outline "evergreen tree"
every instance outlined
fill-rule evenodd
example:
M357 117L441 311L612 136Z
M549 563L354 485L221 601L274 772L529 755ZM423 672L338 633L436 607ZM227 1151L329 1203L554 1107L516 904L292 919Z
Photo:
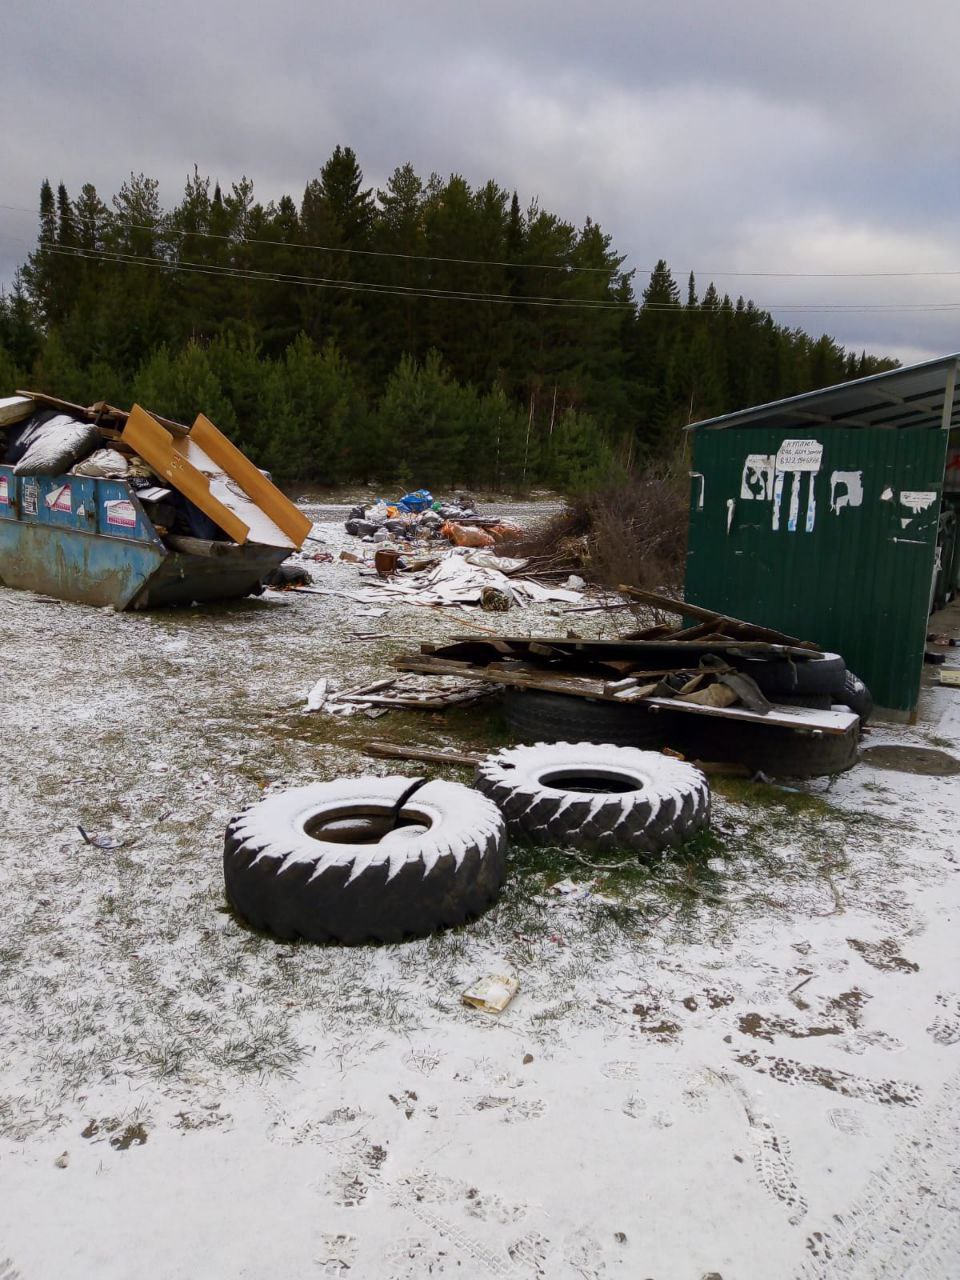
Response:
M38 246L30 255L22 272L23 282L41 324L47 324L54 318L55 302L55 285L57 230L56 204L52 187L49 180L44 178L40 190Z

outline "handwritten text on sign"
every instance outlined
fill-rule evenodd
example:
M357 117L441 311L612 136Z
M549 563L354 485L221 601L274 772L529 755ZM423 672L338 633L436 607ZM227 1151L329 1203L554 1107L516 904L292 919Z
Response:
M821 442L811 439L788 439L783 441L776 456L776 472L818 472L821 464L823 447Z

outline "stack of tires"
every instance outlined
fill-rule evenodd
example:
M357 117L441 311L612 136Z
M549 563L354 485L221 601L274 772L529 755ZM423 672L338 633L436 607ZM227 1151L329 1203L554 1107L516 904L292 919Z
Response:
M825 653L819 657L794 662L788 659L740 659L737 664L743 673L751 676L765 695L773 702L826 709L835 704L847 705L859 717L862 725L868 721L873 710L872 698L864 682L847 669L844 659L838 654Z
M685 712L576 697L532 689L506 689L503 703L505 718L518 737L527 741L559 741L572 739L662 750L666 746L693 760L737 763L770 776L799 778L825 776L848 770L856 761L859 734L855 728L842 734L812 734L790 728L696 715ZM738 659L739 668L754 679L763 693L775 704L827 709L835 705L847 706L859 717L861 726L868 720L874 706L867 686L852 673L838 654L828 654L800 661Z

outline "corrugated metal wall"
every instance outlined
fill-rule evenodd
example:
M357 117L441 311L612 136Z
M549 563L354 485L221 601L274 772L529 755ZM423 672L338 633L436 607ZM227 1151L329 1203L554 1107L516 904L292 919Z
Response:
M695 431L686 593L691 602L783 630L843 654L851 668L867 682L879 707L910 713L918 699L947 442L947 433L936 429L799 428L793 433L753 426ZM776 472L770 465L785 439L816 440L823 446L818 471Z

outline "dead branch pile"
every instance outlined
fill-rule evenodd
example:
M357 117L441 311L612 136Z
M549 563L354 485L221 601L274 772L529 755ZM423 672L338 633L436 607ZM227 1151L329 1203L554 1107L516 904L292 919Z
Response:
M532 558L531 572L577 572L603 585L615 588L620 582L630 582L644 588L678 590L682 582L687 533L688 485L686 474L674 465L654 466L626 481L574 497L568 507L527 538L510 546L508 553Z

